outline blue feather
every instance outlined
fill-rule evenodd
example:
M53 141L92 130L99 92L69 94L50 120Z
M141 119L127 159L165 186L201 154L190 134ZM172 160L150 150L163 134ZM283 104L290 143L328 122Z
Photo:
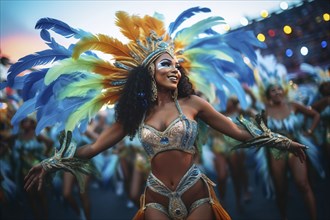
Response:
M59 122L59 114L61 114L57 106L58 106L58 102L53 96L49 98L48 105L44 106L39 109L37 117L38 121L38 123L36 129L36 134L39 134L45 127L54 125L55 124L58 122Z
M62 75L53 82L55 83L54 86L53 91L55 96L58 97L63 91L63 89L67 88L67 86L75 82L80 81L85 79L86 75L84 73L78 72L73 73L75 74L66 74Z
M221 70L225 73L229 72L230 73L236 73L238 74L237 79L241 82L248 83L246 84L251 85L254 83L254 79L253 72L244 62L242 58L240 53L237 51L233 50L226 45L221 45L216 48L230 56L233 60L233 62L231 62L224 60L217 59L217 64ZM211 51L205 51L210 53L208 54L202 54L196 55L194 59L198 60L199 63L204 63L207 62L208 64L209 62L217 58L212 55ZM214 50L214 45L209 48Z
M213 50L215 49L221 51L231 57L234 61L233 63L223 60L218 63L225 72L234 72L239 73L239 80L250 85L254 85L254 79L253 70L246 64L242 58L242 54L243 54L250 59L252 63L256 63L256 56L254 46L258 47L262 47L264 45L254 37L251 32L247 34L249 40L245 40L246 36L245 33L237 32L236 33L225 36L218 34L197 40L191 45L186 49L196 48L200 48ZM232 41L236 38L239 38L234 41Z
M92 99L97 95L98 91L91 91L84 97L74 97L66 98L63 100L59 100L56 98L62 91L68 85L72 83L81 79L81 77L84 77L84 74L78 73L74 75L63 75L46 87L39 93L38 98L36 104L36 108L38 109L37 116L38 124L36 130L37 134L41 132L41 130L48 126L54 125L55 123L60 122L60 126L64 126L65 122L71 113L85 103Z
M36 102L36 108L38 108L44 106L49 100L49 98L53 96L53 89L54 83L53 83L49 85L44 87L42 91L40 91L39 95L38 93L38 98Z
M72 52L72 49L70 48L68 49L63 46L59 44L51 37L49 32L48 31L43 29L40 33L40 37L44 40L47 45L54 50L61 52L66 55L71 56Z
M85 119L84 119L80 122L79 126L79 130L81 134L82 133L86 132L88 125L90 122L87 118Z
M208 69L202 70L198 70L200 71L202 76L211 83L213 83L219 91L223 90L223 86L227 87L232 93L236 94L237 98L238 98L243 109L246 109L248 106L246 99L245 93L242 87L237 79L231 76L227 75L225 75L224 68L222 67L222 63L223 62L211 55L202 55L204 56L199 56L198 61L201 63L206 63L210 64ZM227 100L219 100L224 102Z
M255 47L264 48L267 46L263 43L258 40L257 39L254 35L252 31L243 32L241 31L234 31L224 35L224 40L229 46L245 55L246 56L250 59L251 63L256 64L257 60L257 57L255 51Z
M24 83L26 79L28 76L28 74L21 76L15 78L14 81L13 86L12 84L11 88L18 90L22 89L24 85Z
M63 59L70 57L69 56L58 51L50 50L43 50L45 51L41 51L34 54L28 55L22 58L21 58L14 64L9 68L7 77L8 83L9 86L13 86L14 82L14 79L17 75L26 70L39 65L43 65L54 62L55 61Z
M215 31L211 28L208 29L203 32L208 35L218 35L219 33Z
M202 8L198 6L196 7L195 7L188 9L184 11L177 17L175 21L170 23L168 30L169 35L172 35L173 32L186 20L194 15L199 12L208 12L212 11L208 8Z
M56 33L61 35L67 38L73 37L78 39L85 36L89 35L91 34L82 30L73 28L71 27L67 24L59 20L51 18L42 18L36 23L35 28L36 29L43 29L52 30Z
M7 81L3 81L5 82L0 82L0 90L1 90L7 87L8 85Z
M36 129L36 133L39 134L45 127L53 125L59 122L61 126L65 127L64 125L67 119L70 115L73 112L81 106L90 100L94 98L95 94L90 94L89 96L81 98L81 97L68 98L61 101L55 100L53 96L45 106L44 106L42 110L42 114L38 115L39 119L38 118L38 123Z
M227 96L225 93L226 92L222 89L218 89L217 87L216 92L216 94L218 98L220 101L219 106L216 106L216 108L219 112L220 109L220 111L224 111L226 110Z
M35 111L35 107L36 97L33 97L35 98L26 101L22 104L15 114L11 120L12 125L17 126L18 126L20 121L27 117L27 116Z
M27 95L25 92L24 94L25 90L23 92L22 90L22 95L26 96L27 97L22 97L24 101L32 98L37 95L38 92L44 89L45 85L43 79L41 79L39 80L33 84L33 86L31 87L29 91L27 91Z
M218 75L221 80L222 84L226 86L229 90L232 93L236 94L237 97L243 110L245 110L249 107L248 106L246 99L246 96L244 91L241 85L237 79L229 76L225 76L224 74L218 74ZM217 69L217 67L214 68ZM217 73L219 73L218 71Z
M42 69L42 70L31 72L33 73L28 74L28 76L24 82L24 85L22 89L22 97L24 101L31 98L36 95L37 90L41 90L42 86L43 79L48 69ZM34 85L39 85L37 86Z
M223 41L223 36L219 34L215 35L209 36L202 38L200 38L195 40L184 49L187 50L188 50L192 48L202 48L218 49L217 46L218 46L225 43L221 42Z
M306 153L313 166L320 176L321 178L325 178L325 171L322 164L323 160L322 155L319 149L319 147L314 144L311 138L308 137L303 135L301 132L297 132L297 138L300 143L305 145L309 147L309 148L307 151L306 149Z

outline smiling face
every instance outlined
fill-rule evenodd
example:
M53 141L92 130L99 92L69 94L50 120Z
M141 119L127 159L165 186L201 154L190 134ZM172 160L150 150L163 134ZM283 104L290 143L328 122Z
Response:
M284 94L284 91L282 87L278 85L272 85L272 87L271 85L267 91L267 98L272 101L276 103L276 102L280 102L283 98Z
M179 70L178 71L179 65L177 59L173 58L173 57L166 53L165 53L159 57L155 62L155 75L154 75L157 85L158 88L162 88L170 90L174 90L176 89L181 77L181 74Z

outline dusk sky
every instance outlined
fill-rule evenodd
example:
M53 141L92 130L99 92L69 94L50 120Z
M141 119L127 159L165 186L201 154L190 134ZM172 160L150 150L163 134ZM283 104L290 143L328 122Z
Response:
M240 26L240 19L244 16L250 19L259 19L261 10L268 10L269 14L276 11L281 11L280 4L283 1L273 0L256 0L226 1L222 0L214 1L150 1L82 1L74 0L68 1L42 0L44 1L14 0L1 0L0 11L1 24L0 29L0 38L1 42L0 47L2 54L9 57L12 61L16 61L21 57L31 53L46 49L46 45L42 41L39 36L39 30L34 29L35 24L40 18L49 17L59 19L76 28L80 28L93 33L102 33L116 37L120 37L118 29L114 24L115 11L122 10L135 14L144 15L146 14L153 15L155 11L165 16L165 22L168 24L176 18L179 13L191 7L197 6L208 7L213 11L204 16L222 16L232 28ZM289 6L296 5L302 2L301 0L291 0L287 2Z

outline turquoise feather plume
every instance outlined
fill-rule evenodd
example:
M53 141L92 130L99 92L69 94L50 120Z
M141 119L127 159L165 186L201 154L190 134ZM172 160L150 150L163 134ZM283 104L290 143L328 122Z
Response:
M199 7L196 7L190 8L182 12L176 19L176 20L170 23L168 30L169 35L172 36L172 32L173 34L179 26L185 21L191 17L195 15L200 12L205 12L205 13L210 12L212 11L208 8L202 8L198 6Z
M196 40L196 36L197 36L200 34L206 32L204 31L216 25L221 24L225 24L224 19L221 17L210 17L194 24L189 27L185 28L180 31L179 30L175 36L175 41L179 41L183 43L184 45L188 45L194 41Z

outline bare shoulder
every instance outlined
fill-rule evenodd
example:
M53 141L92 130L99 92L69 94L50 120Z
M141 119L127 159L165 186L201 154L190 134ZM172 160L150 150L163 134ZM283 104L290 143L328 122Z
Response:
M208 105L208 102L200 97L196 95L189 95L191 96L180 99L180 102L185 105L196 108L197 109L203 108L203 106Z
M179 102L182 109L185 115L189 118L193 119L197 117L197 115L198 115L206 109L208 108L207 106L209 105L207 101L203 99L198 96L194 95L190 95L189 97L181 98L180 98Z
M288 103L290 107L291 105L293 109L296 110L296 109L301 107L305 107L303 104L295 101L289 101Z

